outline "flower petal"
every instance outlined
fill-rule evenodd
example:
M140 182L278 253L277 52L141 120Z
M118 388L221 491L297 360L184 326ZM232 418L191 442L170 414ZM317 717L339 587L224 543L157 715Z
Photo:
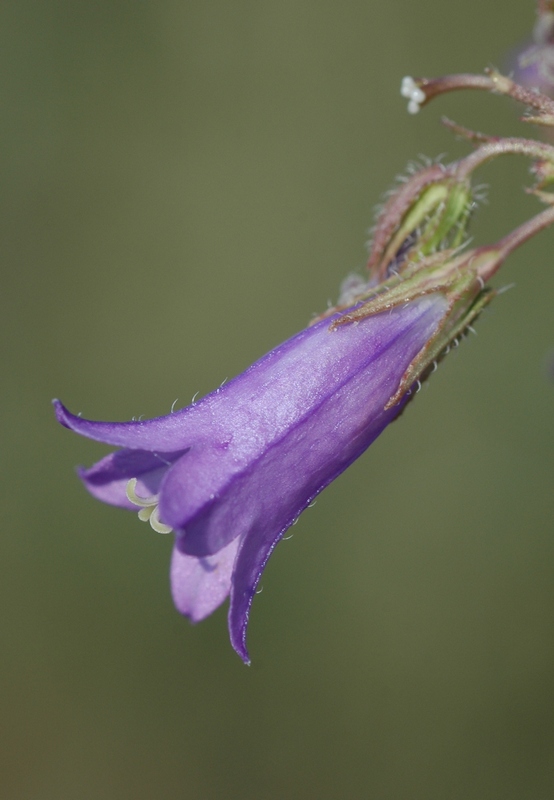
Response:
M229 593L233 567L239 543L238 538L215 555L204 558L198 558L182 553L179 548L179 539L178 537L173 551L170 572L170 578L172 594L176 608L194 622L202 620L214 611L225 599Z
M433 328L446 311L446 301L440 295L431 295L384 313L378 314L358 324L344 326L332 333L329 327L338 314L302 331L268 353L242 374L187 408L157 418L120 423L93 421L70 413L58 399L53 401L57 418L62 425L86 437L120 447L146 450L175 451L196 444L218 441L224 449L233 440L235 457L250 459L255 452L263 449L269 440L278 438L296 416L299 408L313 405L321 393L330 393L348 376L387 351L397 338L417 345L416 351L425 343L425 332ZM396 376L399 366L394 364L391 377Z
M276 448L265 457L242 487L235 486L231 495L233 507L244 509L241 522L245 524L232 582L229 628L233 646L242 659L248 663L248 653L246 647L246 631L251 603L259 580L269 556L280 539L314 497L353 462L400 412L406 403L406 399L395 408L382 412L371 424L353 433L348 448L341 440L340 431L334 431L320 419L321 431L295 431L300 442L290 436L284 448ZM329 419L338 419L342 413L348 415L348 392L341 398L336 398L328 412ZM234 523L232 512L226 505L220 519ZM188 528L185 545L191 532L196 532ZM309 448L305 448L305 442L310 442Z
M273 550L284 534L282 530L277 536L258 533L257 542L241 540L241 546L237 555L232 581L230 596L230 604L228 616L228 625L231 644L245 664L250 665L250 659L246 644L246 635L251 605L262 573Z
M186 448L195 438L194 425L189 425L187 418L197 407L193 406L168 415L147 420L135 420L125 423L92 421L73 414L67 410L59 400L53 400L57 420L64 426L85 437L112 445L126 448L167 452Z
M402 403L385 412L384 407L396 390L404 370L433 333L446 305L442 298L425 298L409 305L330 332L328 323L309 329L274 351L236 380L233 394L220 396L218 414L228 426L225 440L214 421L212 443L194 448L166 473L160 489L160 510L163 521L175 529L186 530L182 549L190 555L204 556L217 552L235 537L264 526L274 535L289 524L313 497L360 455L401 409Z
M149 451L123 449L108 455L88 469L79 468L78 473L88 491L96 498L107 503L131 510L137 510L137 506L130 502L126 493L127 484L132 477L137 479L137 492L139 496L150 496L158 493L161 481L169 466L186 453L186 450L167 453L163 452L153 453Z

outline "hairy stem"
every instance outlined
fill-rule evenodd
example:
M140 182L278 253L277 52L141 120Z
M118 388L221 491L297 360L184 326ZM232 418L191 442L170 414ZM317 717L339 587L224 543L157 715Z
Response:
M485 259L483 266L478 268L477 272L479 277L486 282L496 273L508 255L521 245L541 231L554 223L554 206L551 206L524 223L504 237L492 247L488 248L483 248L481 252L492 251L498 253L498 257L491 262Z
M467 74L455 74L433 79L419 78L413 82L425 93L425 99L420 105L425 104L435 97L453 91L471 89L482 90L508 96L538 111L544 118L554 116L554 101L545 95L525 88L494 70L488 70L485 75Z
M457 176L463 179L469 176L475 169L500 155L509 154L516 154L528 156L534 159L550 161L554 164L554 147L546 143L515 137L492 139L479 147L467 157L459 161L456 171Z

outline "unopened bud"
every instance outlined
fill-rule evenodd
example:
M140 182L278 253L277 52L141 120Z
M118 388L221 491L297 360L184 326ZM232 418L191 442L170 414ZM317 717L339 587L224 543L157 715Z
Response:
M368 266L372 282L380 282L387 279L391 274L402 273L406 265L438 251L457 247L464 241L469 215L473 205L469 179L457 177L454 167L446 167L439 163L418 169L391 195L379 215L375 228Z

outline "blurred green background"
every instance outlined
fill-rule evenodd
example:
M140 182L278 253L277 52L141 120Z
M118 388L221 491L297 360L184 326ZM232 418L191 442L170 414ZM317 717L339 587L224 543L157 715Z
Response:
M439 125L441 113L493 134L522 134L517 108L502 98L457 94L410 118L398 93L401 77L504 66L505 54L532 29L533 2L353 0L78 2L15 0L0 5L1 170L2 475L0 721L0 796L9 800L200 798L539 799L554 795L554 387L546 365L554 349L552 231L524 247L506 266L496 284L518 283L479 320L478 329L441 367L400 420L302 516L292 539L279 545L263 578L264 592L255 600L249 634L253 667L245 668L228 644L225 608L194 628L172 608L167 575L171 543L126 513L93 501L72 472L107 451L56 426L49 401L58 395L73 411L101 420L165 414L239 372L322 310L348 271L362 269L373 206L411 157L468 151ZM473 229L477 243L492 241L538 208L521 190L528 164L508 159L480 173L494 188Z

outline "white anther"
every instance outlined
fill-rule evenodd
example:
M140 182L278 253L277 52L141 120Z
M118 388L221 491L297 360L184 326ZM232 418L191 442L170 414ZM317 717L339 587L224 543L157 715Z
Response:
M153 506L158 503L158 496L154 495L149 497L139 497L135 491L137 483L137 478L133 478L128 481L126 489L126 494L129 501L135 505L143 507Z
M158 533L163 534L167 534L172 532L172 528L166 525L160 521L159 516L158 505L159 499L158 495L154 495L144 498L137 495L135 491L138 479L134 478L128 481L126 489L126 495L130 502L140 507L138 514L139 519L144 522L148 521L153 529Z
M160 521L159 516L158 506L156 505L152 510L149 521L152 528L158 533L163 534L167 534L171 533L173 529Z
M405 76L402 80L400 94L408 100L408 112L411 114L415 114L419 112L421 104L425 101L426 96L423 90L416 83L411 76Z

